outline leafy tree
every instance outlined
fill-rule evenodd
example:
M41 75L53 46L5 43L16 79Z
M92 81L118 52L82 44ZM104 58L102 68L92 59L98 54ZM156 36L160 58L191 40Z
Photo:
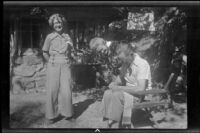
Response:
M109 32L111 32L103 38L110 40L115 40L110 50L111 57L114 53L114 48L119 42L124 40L134 42L138 46L139 50L144 58L147 59L151 66L153 81L154 79L154 83L159 83L164 84L167 80L170 73L173 72L176 74L174 81L181 76L185 85L184 89L187 88L186 75L187 74L185 69L187 64L184 64L183 57L187 57L186 49L187 25L187 8L177 7L167 7L163 8L155 7L140 7L136 8L131 7L119 8L121 14L124 14L124 19L115 21L109 24ZM128 31L126 26L127 22L127 12L137 12L141 13L154 12L154 21L155 31L153 32L146 30L136 30ZM113 63L110 62L106 64L113 67ZM108 37L109 34L111 35Z

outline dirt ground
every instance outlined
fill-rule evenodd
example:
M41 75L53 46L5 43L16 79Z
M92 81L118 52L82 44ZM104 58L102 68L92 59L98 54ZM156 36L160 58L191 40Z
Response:
M93 88L93 89L73 92L73 103L75 114L75 121L68 121L64 119L61 119L52 125L48 126L44 124L45 118L45 98L46 94L45 92L24 94L10 94L10 127L13 128L101 128L106 128L106 122L103 122L101 115L100 110L101 101L104 90L102 89L97 89ZM187 105L184 101L184 103L174 103L174 109L172 110L170 109L165 113L160 109L157 108L148 113L142 110L137 110L133 112L133 116L132 121L134 128L155 128L155 122L156 124L156 128L173 129L187 129ZM148 117L152 114L152 118Z

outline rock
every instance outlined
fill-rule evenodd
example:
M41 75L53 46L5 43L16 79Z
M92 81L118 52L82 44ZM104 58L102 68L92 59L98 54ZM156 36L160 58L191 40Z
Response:
M25 90L27 90L35 88L35 81L32 79L26 80L28 79L24 79L23 82L23 86Z
M46 70L45 72L41 72L37 73L37 77L39 78L44 77L46 77Z
M24 76L29 77L34 75L35 74L36 66L27 66L26 64L22 64L22 65L15 67L14 68L14 74L20 76Z
M41 80L37 80L35 81L36 87L37 88L45 87L46 81L46 77L44 78L39 79Z
M13 84L16 83L20 84L23 89L25 90L27 88L34 88L31 86L35 86L33 85L35 81L34 78L28 77L18 76L14 76L12 80L13 82L12 81ZM30 84L32 85L29 85Z
M12 83L15 93L21 93L21 91L26 91L26 93L30 93L30 89L34 89L35 92L35 87L38 88L42 88L42 90L45 86L46 78L46 71L45 71L43 63L36 65L28 66L25 64L23 64L19 66L14 68L14 74L16 75L13 79Z
M36 70L35 78L37 79L38 77L42 77L46 76L46 65L43 64L43 65L38 64Z
M44 64L42 63L38 64L36 66L36 72L37 72L41 71L44 67Z
M41 88L45 87L46 79L46 68L43 67L41 71L40 72L36 72L35 77L36 88L40 88L43 87Z
M35 77L35 79L36 81L41 79L42 78L46 77L46 72L37 72L34 77Z
M42 58L37 56L33 54L34 55L23 56L23 59L24 63L25 63L30 66L33 65L35 65L43 63L43 62Z
M14 93L12 94L18 94L24 91L22 84L22 78L18 76L14 76L12 79L12 90L10 90Z
M30 89L25 90L26 93L35 93L36 91L37 90L32 88Z
M29 48L26 50L24 50L26 51L22 54L26 56L34 54L33 49Z
M23 64L23 58L21 57L17 57L15 61L15 65L16 64L18 65Z
M12 79L12 90L14 94L17 94L26 92L27 90L35 88L35 82L34 78L26 78L22 76L14 76Z

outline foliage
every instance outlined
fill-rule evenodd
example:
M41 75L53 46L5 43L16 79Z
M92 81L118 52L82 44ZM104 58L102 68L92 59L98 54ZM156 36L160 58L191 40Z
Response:
M43 18L47 20L49 15L49 11L45 8L37 7L35 7L31 9L30 14L30 15L37 16Z
M127 19L120 20L113 22L109 25L110 27L109 31L112 36L108 39L113 41L113 43L109 49L110 53L103 54L98 52L94 52L89 56L92 57L96 54L98 58L95 58L95 61L99 60L101 63L106 64L109 69L113 71L115 66L112 57L114 54L114 47L112 46L117 46L121 41L125 40L134 42L138 47L144 58L150 63L153 81L157 83L162 83L166 82L170 73L173 72L176 74L176 77L181 76L185 83L186 84L184 88L187 88L186 75L185 69L187 64L183 62L182 58L186 56L187 58L186 48L186 44L187 22L186 24L187 16L187 9L179 7L170 7L160 8L156 7L140 8L134 9L130 7L125 10L120 10L127 12L131 11L135 11L143 13L148 12L154 12L154 25L156 29L155 32L145 31L137 31L139 30L127 31L126 28ZM180 66L176 67L176 62L178 58ZM109 38L105 36L104 38Z
M109 27L108 33L103 36L104 39L109 40L113 42L111 46L107 52L96 51L86 48L79 50L74 51L75 59L76 61L73 63L84 63L82 64L93 63L102 64L105 68L110 70L115 74L117 74L117 66L113 59L115 48L120 42L124 40L134 42L138 46L140 51L145 59L150 63L152 75L152 78L155 82L163 84L167 80L170 73L175 72L177 77L180 76L186 81L186 72L184 72L187 64L181 64L185 62L181 58L187 56L186 50L187 22L186 24L187 16L187 9L182 7L120 7L113 7L119 11L119 15L123 16L121 20L114 21L108 25ZM154 16L154 21L155 31L141 30L127 30L127 24L128 12L132 12L143 13L153 12ZM49 15L48 11L42 8L37 7L32 9L32 15L39 15L45 18ZM179 57L179 65L177 68L176 62Z

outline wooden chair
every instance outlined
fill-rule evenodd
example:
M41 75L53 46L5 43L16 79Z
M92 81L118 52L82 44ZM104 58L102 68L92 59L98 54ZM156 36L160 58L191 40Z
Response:
M172 74L170 75L168 80L163 89L154 89L142 91L138 91L137 94L138 95L139 95L144 98L142 98L141 97L140 102L136 103L134 103L134 105L132 109L145 109L145 111L149 111L148 109L152 107L160 106L164 106L165 108L166 109L170 107L173 107L172 100L170 94L170 92L169 87L172 80L174 76L174 73L170 73ZM150 94L153 95L159 95L166 94L167 96L167 100L165 101L149 101L145 100L145 96ZM131 128L131 122L127 122L129 123L122 123L122 127L127 128Z

